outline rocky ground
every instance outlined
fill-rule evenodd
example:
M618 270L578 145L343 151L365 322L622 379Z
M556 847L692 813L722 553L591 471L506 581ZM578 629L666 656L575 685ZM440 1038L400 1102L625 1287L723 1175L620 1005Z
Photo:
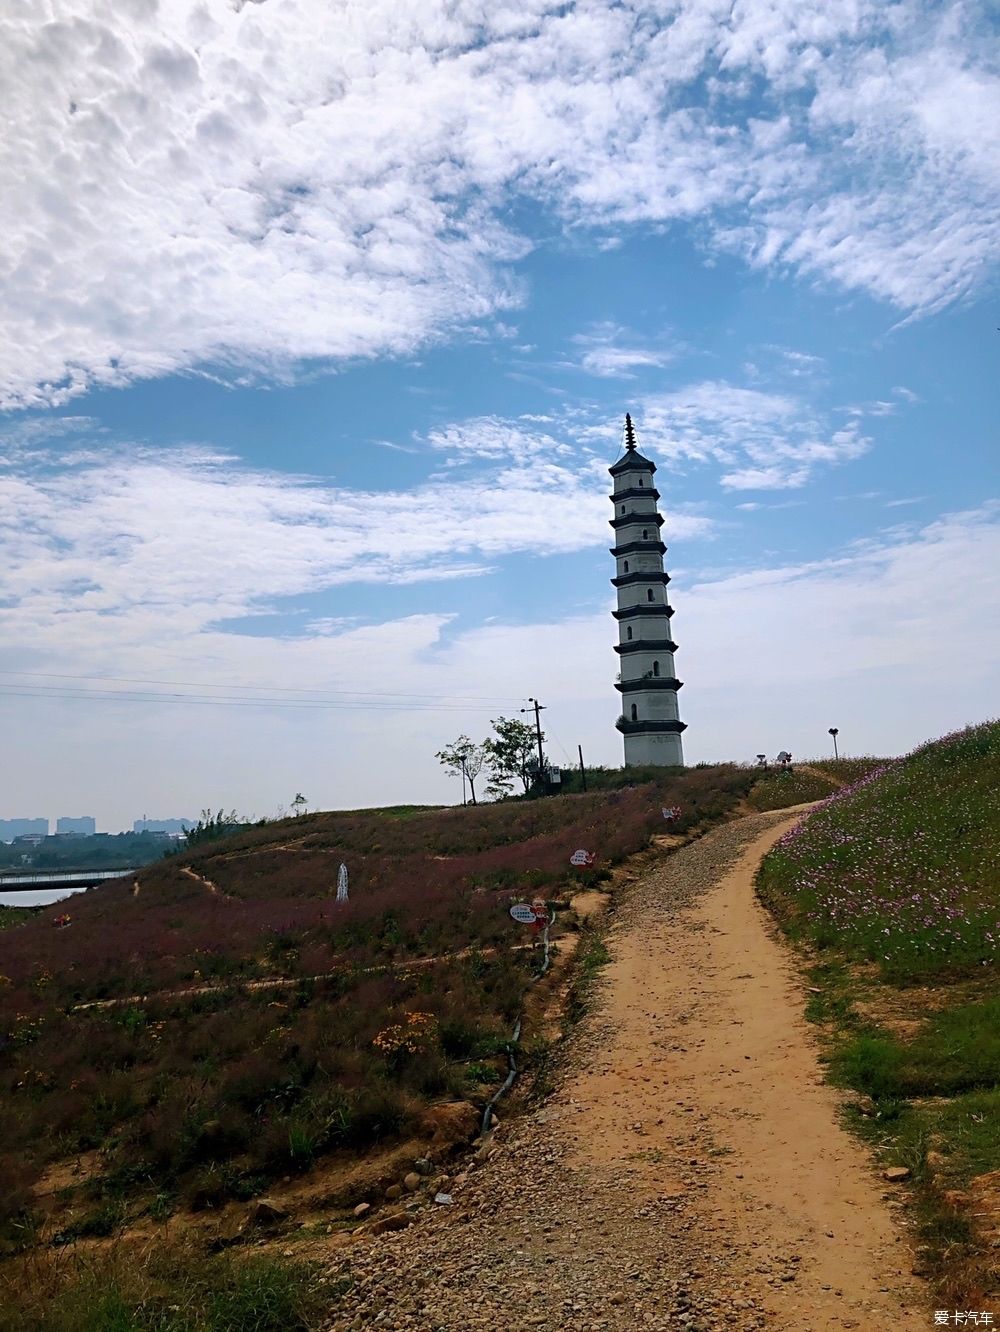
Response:
M787 1328L805 1332L929 1325L923 1293L914 1289L905 1237L891 1219L892 1191L879 1184L862 1150L837 1127L835 1096L822 1083L798 981L752 894L752 874L761 856L791 820L784 811L737 820L672 854L616 895L608 942L612 960L593 993L590 1010L563 1042L558 1089L532 1113L501 1124L455 1177L410 1178L412 1191L372 1212L371 1228L339 1252L328 1273L331 1330L543 1329L599 1332L635 1329ZM432 1194L444 1191L454 1200L435 1204Z

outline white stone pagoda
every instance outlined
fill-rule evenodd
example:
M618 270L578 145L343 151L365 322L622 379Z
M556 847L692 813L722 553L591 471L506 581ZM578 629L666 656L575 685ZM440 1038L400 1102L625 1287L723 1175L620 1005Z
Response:
M624 737L625 766L683 766L682 734L685 727L679 716L677 693L683 683L675 677L671 620L674 613L667 600L668 575L664 570L663 557L667 548L659 536L664 520L656 508L660 496L653 483L655 464L638 452L632 419L625 415L625 453L609 470L614 482L612 526L617 544L610 550L616 559L617 608L613 613L619 628L620 677L616 687L622 697L622 713L616 725Z

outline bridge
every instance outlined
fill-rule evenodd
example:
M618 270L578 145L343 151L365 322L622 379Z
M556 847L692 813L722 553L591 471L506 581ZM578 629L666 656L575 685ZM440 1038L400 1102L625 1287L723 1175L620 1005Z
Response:
M55 890L67 888L89 888L104 882L136 874L139 870L133 867L117 869L96 869L72 872L58 870L17 874L0 874L0 893L35 892L42 890Z

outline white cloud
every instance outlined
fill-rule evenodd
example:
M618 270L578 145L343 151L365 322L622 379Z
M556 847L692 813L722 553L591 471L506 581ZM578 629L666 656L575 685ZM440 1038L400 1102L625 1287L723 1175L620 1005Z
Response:
M353 490L314 478L258 470L202 450L81 453L72 465L57 467L42 453L38 466L0 474L0 558L4 563L6 604L0 611L5 637L23 650L54 651L69 637L80 655L155 648L176 654L183 636L198 636L211 624L277 606L282 599L350 583L406 584L483 575L496 559L515 552L551 554L607 545L607 473L587 459L580 463L565 444L496 419L466 421L430 437L434 447L477 460L477 467L459 479L434 480L410 490ZM676 535L705 535L711 527L707 519L682 512L670 518ZM561 521L553 523L553 495L559 495Z
M733 248L755 265L784 266L871 293L906 311L935 309L981 283L998 250L1000 81L975 3L938 13L909 0L887 7L878 0L678 0L665 8L648 0L569 7L546 0L490 7L439 0L376 0L362 7L308 0L237 6L181 0L157 7L61 0L45 14L8 10L0 47L7 122L2 152L5 318L0 384L8 404L59 401L93 383L117 384L212 362L220 373L288 376L299 360L400 354L461 327L480 329L522 297L509 268L529 243L509 229L510 203L525 195L574 228L594 228L606 244L630 224L696 221L706 248ZM630 368L605 358L593 362L601 373Z
M525 465L540 457L567 460L573 452L570 446L548 434L530 428L536 418L524 417L529 428L525 428L518 422L492 416L471 419L431 431L427 438L433 449L451 454L455 464L466 463L476 459L512 459L516 464Z
M580 367L591 374L603 378L634 378L635 369L662 367L670 361L675 352L661 347L640 344L636 334L610 322L602 322L587 332L575 336L573 340L581 349Z
M10 634L5 635L4 667L133 678L136 693L142 681L201 681L199 696L234 697L236 685L255 685L248 698L279 685L301 707L93 701L17 698L7 720L6 743L18 754L19 801L24 811L58 813L85 808L115 827L141 814L194 814L208 801L264 814L302 790L319 807L458 798L432 758L442 741L462 731L484 735L490 716L513 713L527 693L542 698L551 753L567 762L581 743L588 762L621 763L611 608L537 624L489 623L471 629L447 614L411 614L379 624L323 623L302 636L234 635L203 625L185 626L169 607L183 599L185 564L171 581L165 565L158 581L164 604L107 606L99 638L71 616L62 632L33 638L29 660L13 661ZM680 576L672 587L688 761L751 757L786 746L799 756L822 750L828 725L839 725L848 752L894 752L997 710L993 667L1000 644L1000 507L991 505L853 546L826 560L702 579ZM928 674L928 643L948 642L947 689L935 688ZM953 593L968 582L978 589L974 603ZM49 609L54 622L68 609L60 598ZM0 692L10 691L16 676L2 675ZM136 618L145 618L145 634L131 633ZM235 578L224 578L223 595L231 596ZM336 706L315 710L322 697Z
M837 464L861 457L871 446L871 440L860 433L856 420L835 428L803 400L792 395L736 386L722 381L702 381L670 393L644 397L637 419L643 439L669 459L713 461L724 466L720 484L731 490L796 488L804 484L819 466Z

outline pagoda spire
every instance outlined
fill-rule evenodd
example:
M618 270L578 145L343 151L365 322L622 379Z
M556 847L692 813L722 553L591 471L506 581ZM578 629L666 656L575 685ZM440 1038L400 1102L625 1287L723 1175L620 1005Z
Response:
M677 648L671 633L672 608L666 591L670 578L664 567L665 546L659 533L664 521L658 510L659 493L653 480L657 465L638 451L635 431L630 414L625 414L625 454L608 470L612 476L615 544L610 553L616 558L616 575L611 581L617 592L617 607L613 614L620 638L614 649L619 654L621 670L615 687L621 697L621 712L616 727L623 734L625 766L683 766L682 732L687 728L680 718L677 695L683 683L675 676L674 655Z

